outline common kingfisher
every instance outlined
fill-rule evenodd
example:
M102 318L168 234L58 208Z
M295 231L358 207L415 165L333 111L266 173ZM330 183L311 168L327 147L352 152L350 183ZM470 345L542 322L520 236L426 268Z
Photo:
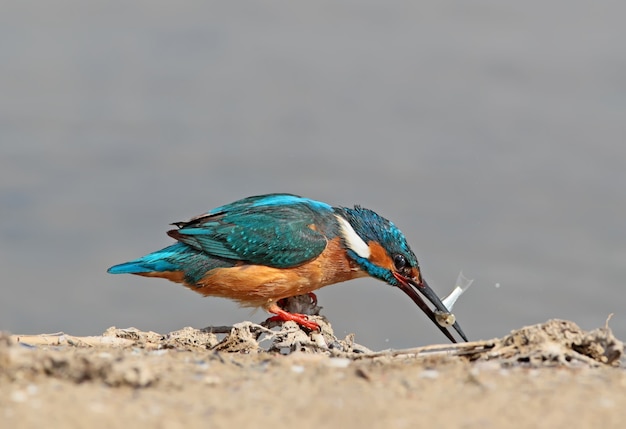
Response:
M272 320L293 321L309 329L319 329L318 325L302 314L290 313L280 307L280 299L311 293L321 287L361 277L371 276L400 289L409 296L452 342L457 342L449 330L437 323L435 313L417 292L421 293L440 312L448 312L441 300L422 277L417 259L400 230L391 222L371 210L357 206L353 208L337 207L295 195L277 193L249 197L216 208L186 221L173 223L177 228L167 232L177 243L134 260L111 267L107 272L115 274L127 273L150 277L161 277L179 283L205 296L214 296L232 299L247 307L261 307L275 315ZM468 340L457 322L452 325L463 340Z

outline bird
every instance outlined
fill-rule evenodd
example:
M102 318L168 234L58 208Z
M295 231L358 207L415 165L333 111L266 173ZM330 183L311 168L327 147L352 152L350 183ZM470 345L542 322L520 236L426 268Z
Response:
M319 329L319 325L303 314L291 313L280 307L281 299L307 294L316 299L313 292L325 286L363 277L373 277L401 290L412 299L451 342L457 341L447 327L438 323L436 313L449 311L423 278L418 261L402 232L390 221L373 211L357 205L352 207L332 206L326 203L288 193L274 193L247 197L219 207L185 221L172 223L175 228L166 232L176 243L133 260L110 267L107 273L163 278L181 284L202 295L226 298L237 301L241 306L261 308L274 315L268 320L293 321L310 330ZM468 339L456 321L452 326L464 341ZM424 298L434 306L434 312Z

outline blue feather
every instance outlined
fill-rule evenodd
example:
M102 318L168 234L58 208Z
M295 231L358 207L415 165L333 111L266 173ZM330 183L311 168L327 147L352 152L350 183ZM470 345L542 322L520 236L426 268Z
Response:
M245 212L251 207L276 206L287 206L299 204L308 206L316 210L329 211L333 210L332 206L325 203L291 194L284 194L277 193L248 197L210 210L207 214L214 214L232 212Z
M322 202L289 194L271 194L257 201L253 205L254 207L261 206L277 206L299 204L304 204L319 210L332 210L332 206Z
M108 269L108 272L112 274L134 274L154 272L176 271L182 268L174 262L179 256L188 246L181 243L177 243L168 247L131 261L116 265Z
M407 259L411 266L418 266L417 258L409 246L405 237L401 231L396 227L394 223L379 215L373 211L356 205L354 209L342 207L335 209L345 217L357 233L365 242L373 241L381 244L385 248L389 255L400 254L404 255ZM381 275L376 275L370 270L375 270L378 274L377 268L368 266L368 272L376 277L381 278ZM385 278L389 283L389 279Z
M299 265L319 255L326 246L328 237L332 237L336 226L333 208L324 203L288 194L271 194L246 198L212 210L207 214L196 217L187 222L178 222L179 229L168 232L170 236L187 245L210 256L235 260L281 268L286 268Z
M112 274L137 274L167 272L169 271L176 272L180 271L184 273L185 281L191 284L195 284L204 277L206 273L216 268L225 267L231 267L235 265L235 261L210 256L205 253L183 243L178 243L167 247L134 260L114 266L108 269L108 272Z

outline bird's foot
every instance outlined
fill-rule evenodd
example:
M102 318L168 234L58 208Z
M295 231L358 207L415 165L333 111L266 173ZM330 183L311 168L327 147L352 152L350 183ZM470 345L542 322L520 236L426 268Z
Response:
M276 304L268 309L271 313L275 314L275 316L268 318L266 322L281 322L292 321L303 327L307 328L311 330L321 330L318 324L308 319L307 315L296 313L291 313L281 309Z

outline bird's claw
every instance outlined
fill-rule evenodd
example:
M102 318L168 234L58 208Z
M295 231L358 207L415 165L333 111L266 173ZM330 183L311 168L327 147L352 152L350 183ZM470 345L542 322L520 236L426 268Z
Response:
M276 315L267 319L267 322L280 322L293 321L299 325L311 330L315 330L319 331L320 327L317 323L309 320L307 315L296 313L290 313L279 308L273 308L271 311Z

